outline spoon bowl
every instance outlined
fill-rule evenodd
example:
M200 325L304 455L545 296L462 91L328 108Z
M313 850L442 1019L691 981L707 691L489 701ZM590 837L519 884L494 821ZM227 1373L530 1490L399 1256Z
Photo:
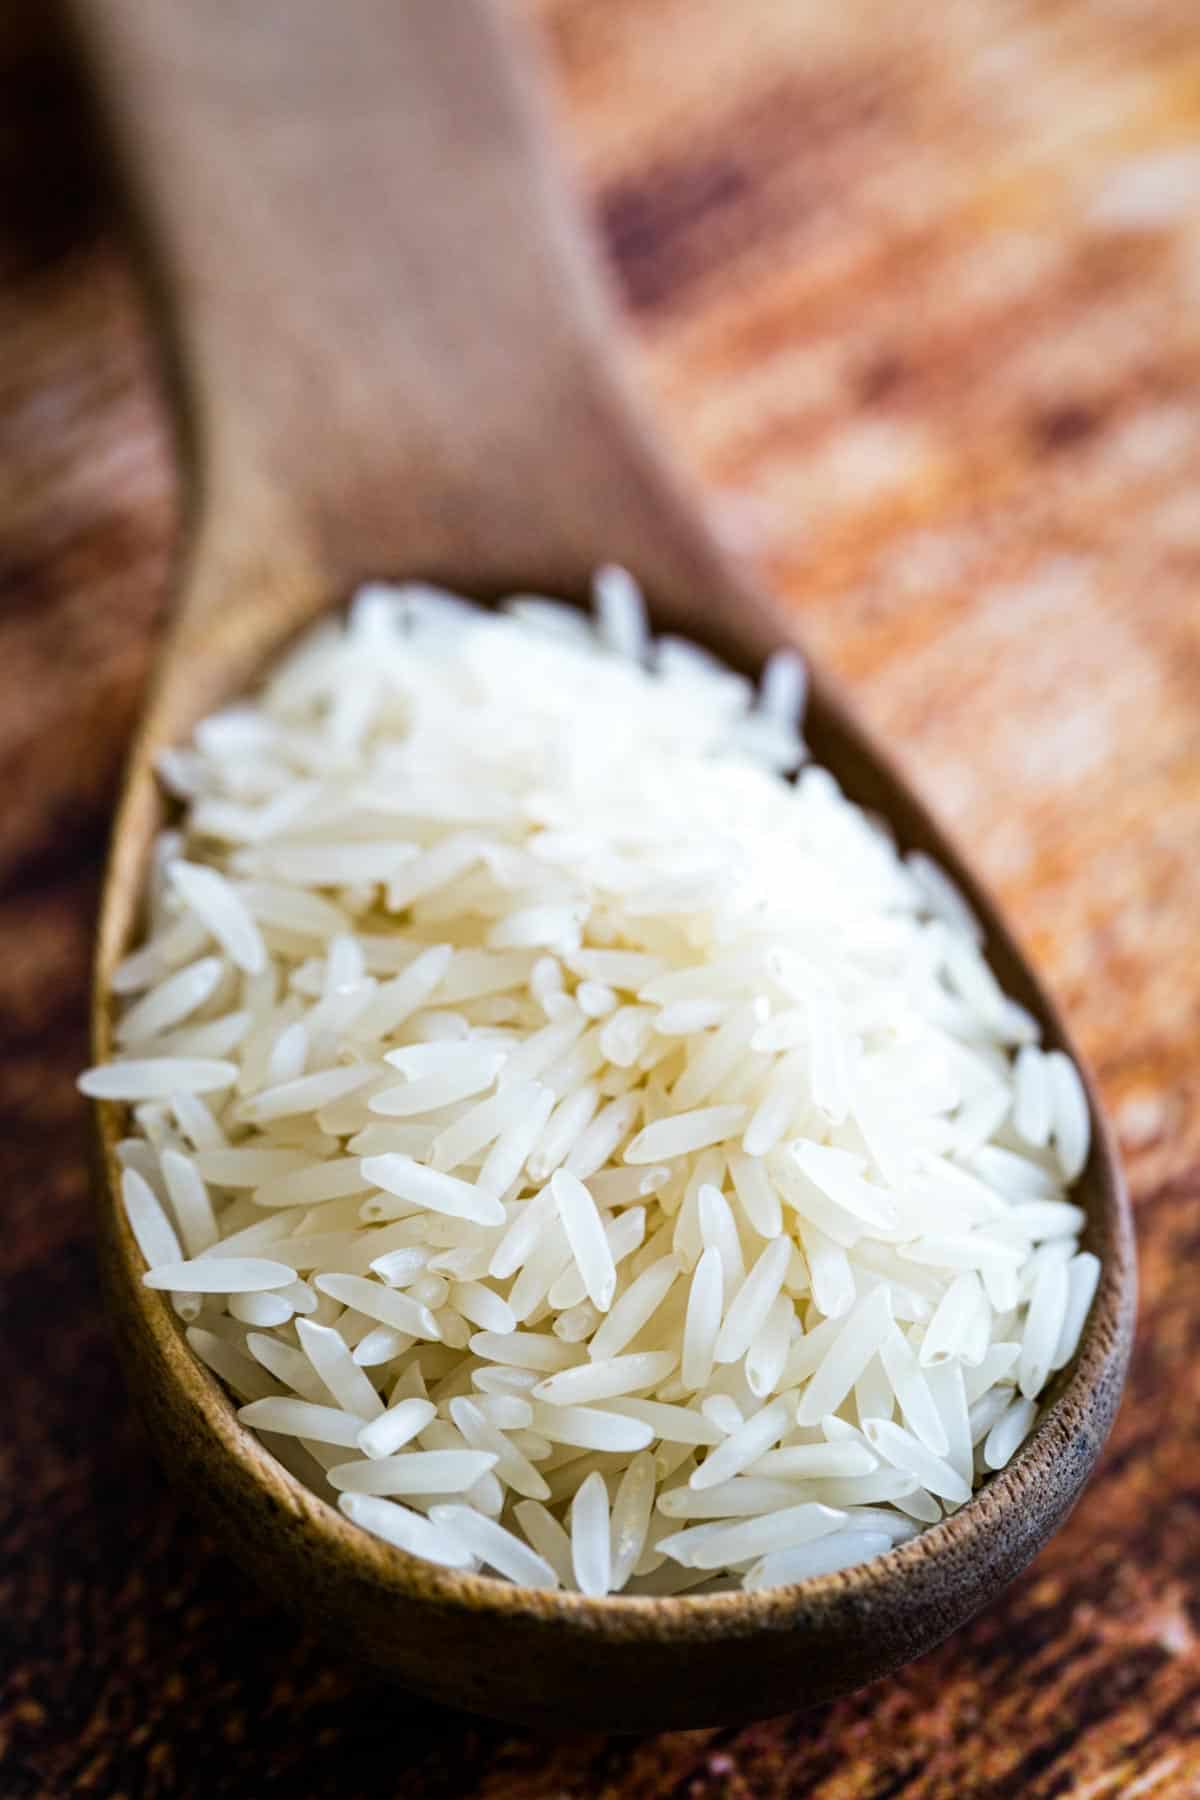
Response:
M193 504L173 626L130 758L104 890L92 1006L95 1060L112 1054L111 974L135 937L152 838L164 820L153 759L216 706L244 691L299 629L367 576L426 576L485 598L516 588L580 596L598 562L624 561L647 588L654 628L684 634L749 672L789 637L787 624L747 574L727 562L628 389L603 279L554 159L530 56L489 1L356 0L336 10L314 0L247 7L242 0L80 0L78 22L141 193L143 233L166 322ZM122 1108L97 1104L100 1262L128 1376L169 1471L243 1567L344 1651L437 1701L536 1724L636 1730L730 1722L826 1701L887 1672L943 1639L1018 1574L1067 1514L1097 1458L1118 1404L1133 1329L1134 1269L1130 1215L1112 1142L1089 1083L1093 1150L1074 1195L1088 1216L1083 1244L1101 1259L1101 1281L1076 1358L1054 1378L1028 1442L956 1515L869 1563L787 1588L654 1600L533 1590L425 1564L369 1536L295 1480L238 1421L233 1403L183 1342L167 1296L143 1286L144 1264L117 1201ZM985 928L990 964L1006 991L1036 1015L1046 1044L1075 1054L1061 1021L985 893L824 677L812 681L805 737L853 801L886 817L902 845L931 853L962 887Z

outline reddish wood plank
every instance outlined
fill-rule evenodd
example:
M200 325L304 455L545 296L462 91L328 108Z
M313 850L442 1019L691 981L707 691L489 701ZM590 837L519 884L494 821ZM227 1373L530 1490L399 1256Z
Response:
M91 1272L82 1115L69 1080L79 1061L90 912L107 804L160 606L177 495L135 303L60 50L31 0L0 20L0 766L8 777L0 824L1 1162L9 1228L0 1237L0 1351L15 1404L0 1488L0 1602L9 1678L0 1702L0 1789L13 1796L295 1794L545 1800L558 1796L971 1800L1200 1794L1197 1508L1200 1504L1200 1334L1191 1271L1200 1252L1200 932L1196 904L1200 806L1200 53L1187 0L970 0L923 15L865 0L833 8L795 0L539 0L579 155L637 327L644 367L672 434L825 655L845 674L1000 890L1070 1008L1116 1115L1138 1199L1144 1298L1131 1390L1106 1460L1069 1526L1000 1604L933 1656L838 1707L737 1732L547 1741L439 1713L380 1689L260 1602L168 1496L122 1399Z

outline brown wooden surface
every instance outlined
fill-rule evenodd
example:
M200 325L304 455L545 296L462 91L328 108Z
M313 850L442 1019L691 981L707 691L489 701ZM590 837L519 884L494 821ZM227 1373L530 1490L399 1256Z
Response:
M644 345L646 376L681 451L701 472L820 652L845 675L998 889L1054 983L1099 1071L1130 1161L1142 1240L1143 1310L1130 1393L1102 1469L1067 1528L1002 1602L936 1654L837 1707L732 1733L551 1741L459 1719L369 1684L254 1595L167 1496L117 1382L92 1272L82 1113L69 1079L83 1052L83 981L106 810L160 606L176 492L131 287L61 58L30 0L0 25L0 766L8 776L0 818L3 1171L10 1226L0 1239L2 1362L13 1413L4 1438L0 1793L13 1794L449 1796L819 1796L1179 1796L1200 1793L1200 1460L1193 1262L1200 1240L1200 881L1200 29L1189 0L1094 0L1090 6L965 0L943 9L767 0L551 0L542 6L590 188Z
M786 611L722 552L701 500L665 462L652 410L631 401L616 303L541 107L524 37L494 0L344 0L335 20L326 0L73 0L141 208L163 306L153 326L174 349L187 416L189 548L164 647L130 753L97 924L93 1060L111 1055L110 974L134 937L151 837L162 813L153 759L244 686L311 615L368 576L413 573L464 589L582 592L605 557L627 564L646 585L653 621L753 666L796 631ZM640 1732L738 1723L842 1698L939 1644L1026 1568L1076 1503L1111 1428L1129 1361L1135 1308L1132 1225L1111 1133L1100 1130L1076 1194L1104 1272L1076 1365L1055 1382L1038 1431L977 1503L885 1559L798 1588L636 1604L528 1589L403 1558L316 1498L239 1425L230 1399L190 1353L166 1296L143 1286L144 1261L116 1201L126 1108L99 1108L105 1193L97 1219L101 1278L126 1376L165 1468L220 1543L255 1581L364 1665L435 1701L537 1728ZM895 771L834 703L825 669L812 670L805 736L852 798L888 817L901 843L933 855L969 895L975 878L927 821ZM998 980L1037 1015L1047 1042L1064 1043L1065 1030L983 895L973 895Z

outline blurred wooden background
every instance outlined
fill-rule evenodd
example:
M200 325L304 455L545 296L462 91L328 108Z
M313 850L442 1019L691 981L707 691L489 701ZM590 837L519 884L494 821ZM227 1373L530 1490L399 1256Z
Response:
M38 0L13 0L0 19L0 1077L0 1358L6 1394L0 1509L0 1792L30 1796L394 1796L409 1800L683 1800L1179 1799L1200 1794L1200 1301L1200 366L1200 17L1192 0L965 0L926 9L881 0L537 0L583 175L620 277L647 382L676 442L710 487L723 524L792 606L809 644L843 674L996 887L1070 1012L1117 1121L1137 1199L1144 1295L1132 1384L1107 1458L1069 1526L1001 1603L933 1656L839 1706L738 1731L550 1741L435 1711L365 1682L257 1598L164 1491L116 1377L92 1270L83 1113L70 1078L84 1056L83 1005L91 914L114 779L160 617L177 494L134 288L66 61Z

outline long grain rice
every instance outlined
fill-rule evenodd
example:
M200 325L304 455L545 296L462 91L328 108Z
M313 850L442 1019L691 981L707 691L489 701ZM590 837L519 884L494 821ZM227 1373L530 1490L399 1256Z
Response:
M241 1402L241 1420L355 1523L403 1552L536 1585L650 1594L790 1584L880 1555L961 1504L1029 1435L1047 1379L1075 1356L1101 1274L1068 1191L1089 1156L1088 1097L1077 1070L995 982L965 897L922 852L903 855L823 770L802 764L803 667L787 652L768 660L759 691L692 645L650 639L637 585L613 567L596 577L597 621L532 595L491 616L429 586L373 587L288 655L259 696L213 715L162 766L183 811L152 856L146 940L115 971L117 1057L80 1078L85 1094L133 1109L119 1148L122 1201L151 1285L168 1294L194 1352Z

